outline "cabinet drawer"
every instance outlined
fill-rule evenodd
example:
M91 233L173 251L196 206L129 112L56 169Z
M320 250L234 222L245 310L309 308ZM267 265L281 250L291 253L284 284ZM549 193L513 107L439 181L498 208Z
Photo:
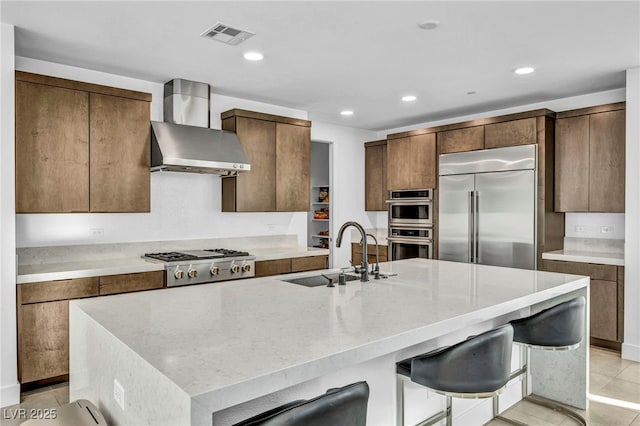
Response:
M614 265L607 265L587 263L559 261L549 260L544 260L544 270L554 272L589 276L593 280L617 281L617 267Z
M504 122L503 123L489 124L484 127L485 148L494 148L520 145L533 144L537 143L536 121L536 117L524 119Z
M291 273L291 261L290 257L285 259L281 259L262 261L255 261L255 276L259 277Z
M311 256L307 257L291 258L291 272L298 272L325 269L328 267L328 256Z
M139 273L101 276L99 282L99 289L100 295L105 295L130 292L162 288L164 285L164 271L152 271L148 272Z
M98 296L98 277L90 277L86 278L81 278L21 284L17 286L18 300L18 304L26 304L60 300L64 300L95 296Z

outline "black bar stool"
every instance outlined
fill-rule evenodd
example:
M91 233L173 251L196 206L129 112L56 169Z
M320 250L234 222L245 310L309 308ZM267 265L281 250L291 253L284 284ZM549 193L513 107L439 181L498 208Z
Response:
M432 425L445 418L447 426L452 424L452 397L465 398L489 398L500 393L510 378L510 373L513 327L508 324L479 335L470 337L466 340L451 346L438 349L397 363L397 419L396 426L404 426L404 381L408 379L446 397L446 409L417 424L421 426Z
M528 379L529 349L550 350L556 351L571 350L578 348L583 339L585 331L585 297L579 297L559 304L528 317L511 321L514 331L514 343L521 345L522 361L522 367L511 374L511 379L523 375L522 386L522 392L523 398L530 402L558 411L572 418L582 425L586 425L585 419L577 413L551 400L528 396ZM493 402L494 417L513 424L514 421L499 415L499 401L496 395Z
M291 402L257 415L234 425L235 426L324 426L328 425L345 426L366 426L366 418L369 393L369 385L364 381L355 383L339 388L329 389L326 393L310 400L300 400Z

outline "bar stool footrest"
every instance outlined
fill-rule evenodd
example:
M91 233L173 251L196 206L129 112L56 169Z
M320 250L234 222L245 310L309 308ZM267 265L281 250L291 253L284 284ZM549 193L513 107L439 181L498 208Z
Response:
M499 416L494 416L493 420L497 419L503 422L511 424L517 426L530 426L525 423L505 417L501 415L497 415Z
M561 413L571 418L579 424L584 426L588 425L587 424L586 420L579 414L567 408L556 402L546 398L535 395L531 395L524 398L524 400L528 401L535 404L548 408Z

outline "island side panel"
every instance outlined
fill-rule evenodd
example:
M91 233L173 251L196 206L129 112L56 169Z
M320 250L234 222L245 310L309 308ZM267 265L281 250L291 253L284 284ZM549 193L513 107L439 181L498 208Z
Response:
M530 389L532 393L585 410L588 406L589 372L589 319L590 305L589 288L587 287L568 294L536 304L531 310L532 314L560 303L583 295L586 299L585 320L585 337L579 347L574 350L562 351L530 350Z
M78 307L76 301L71 301L70 306L70 376L69 396L71 401L84 398L94 403L105 417L110 425L190 425L190 397L182 390L106 330ZM114 378L125 388L124 410L114 401Z

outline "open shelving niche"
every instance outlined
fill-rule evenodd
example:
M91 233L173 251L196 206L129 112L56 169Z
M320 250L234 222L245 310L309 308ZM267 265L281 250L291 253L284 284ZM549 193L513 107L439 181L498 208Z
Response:
M330 186L328 185L313 185L311 188L311 195L309 219L309 224L310 244L315 247L329 248L331 237L330 233L331 195ZM328 213L328 218L318 218L316 212L325 209ZM326 189L327 197L321 197L321 192ZM318 234L323 231L328 232L327 234ZM325 199L329 201L320 201Z

